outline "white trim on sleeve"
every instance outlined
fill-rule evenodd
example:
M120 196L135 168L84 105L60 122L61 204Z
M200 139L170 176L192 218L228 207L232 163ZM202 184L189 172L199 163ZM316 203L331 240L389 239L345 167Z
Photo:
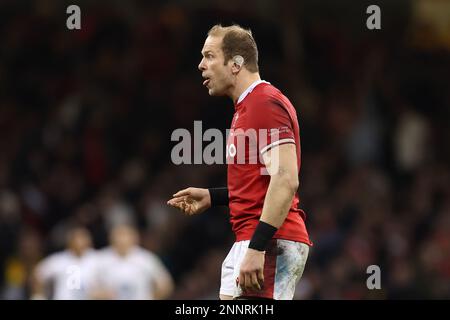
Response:
M295 144L295 140L291 138L286 138L288 139L281 139L270 144L261 149L260 153L263 154L269 150L270 149L274 147L282 144L291 143Z

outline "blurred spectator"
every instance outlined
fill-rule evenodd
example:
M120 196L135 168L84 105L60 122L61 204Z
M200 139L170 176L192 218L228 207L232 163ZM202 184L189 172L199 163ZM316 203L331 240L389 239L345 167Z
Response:
M33 281L31 299L82 300L89 299L90 292L94 283L96 267L96 255L92 247L91 237L88 230L80 227L73 227L67 234L67 248L63 251L54 253L44 259L37 265L33 274Z
M21 229L16 243L17 247L13 254L7 257L4 263L4 284L2 292L3 299L14 300L23 299L27 299L30 295L32 283L32 272L42 256L42 243L40 237L35 230L26 227Z
M93 298L100 299L135 300L158 299L166 299L172 294L173 288L172 277L158 257L149 251L138 246L138 231L129 225L121 224L113 227L110 233L110 247L101 250L98 257L98 263L96 271L96 284L93 290Z

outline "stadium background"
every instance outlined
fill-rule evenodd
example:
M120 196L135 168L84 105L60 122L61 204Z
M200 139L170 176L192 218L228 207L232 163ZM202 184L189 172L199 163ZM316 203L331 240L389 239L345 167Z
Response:
M0 1L0 250L0 299L29 299L29 271L41 258L63 248L65 228L75 221L89 227L98 249L107 245L107 227L119 221L134 221L139 227L143 246L160 255L177 283L172 299L216 299L220 280L220 266L233 240L225 209L215 209L190 219L164 204L174 192L187 186L216 186L225 185L226 166L188 165L174 166L170 159L172 130L180 127L193 131L193 120L203 120L203 128L227 129L234 109L229 99L208 97L197 68L206 31L215 23L237 23L252 29L259 46L261 77L283 90L298 110L302 142L302 167L299 192L308 217L307 224L314 246L296 294L296 299L367 299L450 298L450 172L449 168L450 40L449 2L444 0L386 1L217 1L57 1ZM367 5L379 4L382 11L382 30L371 31L366 28ZM66 30L66 6L76 3L81 7L81 31ZM366 289L366 268L373 263L381 267L382 290Z

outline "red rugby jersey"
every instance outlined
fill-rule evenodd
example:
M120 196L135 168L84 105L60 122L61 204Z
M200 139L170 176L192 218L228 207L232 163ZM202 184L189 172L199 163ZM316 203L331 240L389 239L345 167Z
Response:
M296 144L298 170L300 171L300 143L299 126L295 109L290 102L277 88L266 82L262 82L253 87L242 100L237 102L227 143L228 184L229 196L230 220L232 229L236 236L236 241L250 240L259 221L270 180L270 176L264 173L265 167L263 163L261 154L275 146L287 143ZM312 245L305 225L306 215L304 211L298 208L299 202L298 194L296 193L285 221L274 236L276 238L297 241Z

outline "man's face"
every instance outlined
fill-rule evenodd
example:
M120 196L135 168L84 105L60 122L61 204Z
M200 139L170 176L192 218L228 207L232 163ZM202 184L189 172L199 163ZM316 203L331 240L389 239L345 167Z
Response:
M224 56L221 47L223 37L217 36L208 36L204 44L202 51L202 55L203 57L198 67L201 72L204 79L203 85L207 86L209 95L216 96L227 95L233 80L231 69L231 61L228 61L227 65L224 65Z
M81 229L75 229L77 230L73 230L69 236L69 247L73 250L80 253L91 247L91 237L87 230Z
M138 243L138 238L137 234L135 230L128 226L117 226L112 230L111 237L111 243L114 248L118 251L122 253L126 253L127 251Z

